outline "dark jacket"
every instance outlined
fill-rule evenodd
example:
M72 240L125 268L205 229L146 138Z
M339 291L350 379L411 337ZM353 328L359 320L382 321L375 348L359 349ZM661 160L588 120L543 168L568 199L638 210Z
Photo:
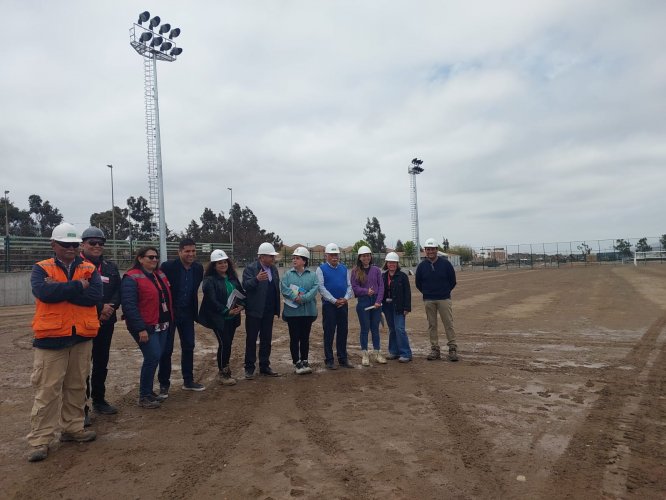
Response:
M229 321L234 328L240 327L240 314L228 320L225 317L228 312L227 305L228 296L224 278L215 273L215 274L205 277L203 281L203 297L199 314L198 322L203 326L211 329L224 330L225 325L225 321ZM239 292L245 294L239 281L235 278L229 278L229 280ZM244 305L244 301L239 301L239 304Z
M247 265L244 270L242 280L242 285L246 293L246 315L261 319L264 315L267 293L274 293L274 309L273 314L279 317L280 309L279 275L277 267L271 265L272 281L258 281L257 276L262 269L261 264L257 260Z
M389 288L388 279L388 271L384 271L382 275L384 283L384 291L383 305L387 305L387 299L390 298L395 311L398 314L403 314L411 311L411 289L408 277L404 272L398 270L394 275Z
M175 304L180 294L180 280L181 274L185 269L179 257L175 259L165 262L161 264L160 268L167 277L171 286L171 291L174 303ZM196 261L192 263L193 279L193 290L194 292L190 298L189 311L194 321L198 321L198 291L203 279L204 270L202 265Z
M445 300L451 298L451 291L456 287L456 276L455 271L451 263L446 259L440 256L434 263L427 259L423 260L417 267L415 275L415 284L417 288L422 294L424 300Z
M105 321L101 321L102 324L114 324L117 320L117 316L115 311L120 307L120 286L121 278L118 268L114 262L102 258L101 263L98 264L89 259L85 259L85 255L81 254L82 258L95 265L102 281L103 287L103 300L97 304L98 315L101 314L104 304L112 304L114 308L114 312L109 319Z

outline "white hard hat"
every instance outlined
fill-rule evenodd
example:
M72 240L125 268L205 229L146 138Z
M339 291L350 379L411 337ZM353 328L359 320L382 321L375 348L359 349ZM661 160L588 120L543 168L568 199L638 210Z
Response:
M386 263L387 262L399 262L400 259L397 253L395 252L388 252L385 258Z
M363 245L357 251L357 253L359 256L363 254L372 254L372 250L367 246Z
M438 246L434 238L429 238L425 241L424 246L424 248L437 248Z
M211 253L210 257L210 261L212 262L216 262L224 260L228 260L229 258L226 253L222 250L216 249Z
M258 251L258 255L269 255L273 256L278 255L278 252L276 252L274 246L267 242L263 242L259 247Z
M310 252L304 247L299 247L294 250L292 256L296 256L303 257L303 258L310 259Z
M340 252L339 247L334 243L330 243L326 245L325 249L325 253L328 254L339 254Z
M64 222L54 228L51 236L51 240L62 242L72 242L81 243L81 239L75 227L71 224Z

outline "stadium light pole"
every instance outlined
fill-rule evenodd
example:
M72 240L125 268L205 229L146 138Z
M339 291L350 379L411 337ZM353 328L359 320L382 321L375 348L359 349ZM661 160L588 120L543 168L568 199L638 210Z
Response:
M116 237L115 214L114 190L113 169L113 165L107 163L107 167L110 168L111 177L111 181L112 215L112 229L113 251L114 261L118 261L117 260L116 242L115 244Z
M418 216L417 195L416 176L425 170L421 167L423 161L415 157L408 168L408 173L410 176L410 207L412 231L412 240L415 245L416 259L418 264L420 256L419 225Z
M231 230L231 251L232 257L234 257L234 253L233 248L234 250L233 241L234 231L233 210L233 188L231 187L226 188L230 191L230 208Z
M173 39L180 35L180 28L172 29L169 23L161 23L159 15L151 18L149 11L144 11L139 16L138 21L129 29L130 39L130 44L138 54L143 57L144 65L145 112L146 128L149 189L149 205L153 214L152 227L153 236L159 233L160 261L167 261L166 234L166 226L164 206L164 195L162 162L157 81L157 60L172 62L182 53L182 48L177 47ZM144 27L142 23L148 23L148 28Z

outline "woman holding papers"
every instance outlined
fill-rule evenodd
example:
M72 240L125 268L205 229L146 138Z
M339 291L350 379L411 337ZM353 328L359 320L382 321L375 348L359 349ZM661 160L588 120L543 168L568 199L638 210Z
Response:
M381 309L384 292L384 286L380 268L372 264L372 253L370 248L364 245L359 248L357 262L351 273L351 284L355 295L358 299L356 309L359 318L360 328L360 342L362 354L362 366L370 366L370 357L368 351L368 332L371 332L375 359L377 363L385 364L386 360L380 350L380 343L379 326L381 319Z
M290 337L290 350L296 374L305 374L313 372L308 362L309 348L309 341L312 324L317 316L316 296L319 284L316 274L307 268L310 256L309 251L303 247L297 247L292 254L292 268L286 272L280 283L280 288L284 299L283 318L287 323Z
M203 298L199 313L199 323L205 327L213 329L218 341L217 360L220 382L224 385L233 385L237 382L232 376L229 364L233 339L236 329L240 324L240 314L244 307L244 292L238 278L232 262L223 250L215 250L211 253L210 262L205 271L203 283Z

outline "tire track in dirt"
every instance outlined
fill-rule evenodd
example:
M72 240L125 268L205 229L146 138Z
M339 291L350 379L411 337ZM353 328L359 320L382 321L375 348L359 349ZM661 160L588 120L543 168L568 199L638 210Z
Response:
M627 464L631 459L631 446L641 431L637 401L642 401L650 407L655 403L650 397L651 385L646 386L641 381L649 378L657 370L656 377L663 377L664 366L655 365L655 355L651 356L666 326L666 314L653 322L640 340L623 360L618 365L633 365L637 376L631 376L626 370L614 367L605 371L605 386L582 424L573 435L567 448L555 464L550 484L544 492L544 496L552 495L555 491L558 498L579 497L597 497L601 491L611 496L621 496L627 492Z
M473 422L473 416L460 405L453 397L448 394L442 385L433 383L433 378L420 374L413 376L418 385L429 395L431 403L440 418L440 423L447 428L448 433L454 445L447 452L459 456L466 469L471 473L475 480L468 493L473 497L490 498L502 498L506 492L503 482L498 478L505 472L500 472L492 458L494 449L494 445L482 437L482 427ZM438 362L434 361L432 366L437 366Z

